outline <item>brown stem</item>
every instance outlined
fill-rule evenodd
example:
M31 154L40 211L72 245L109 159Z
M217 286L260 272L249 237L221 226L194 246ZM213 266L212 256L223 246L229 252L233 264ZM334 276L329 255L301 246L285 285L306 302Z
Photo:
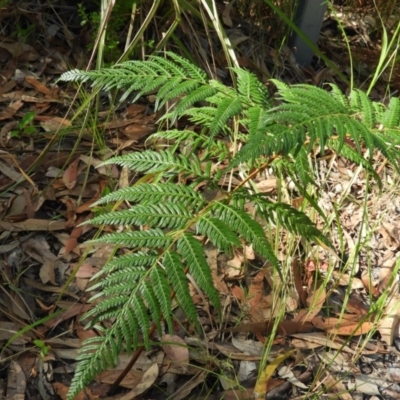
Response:
M118 387L122 381L130 371L136 362L143 351L145 346L141 346L136 349L131 358L128 364L113 383L107 394L109 395L113 395ZM153 322L150 328L148 336L151 337L154 333L156 329L156 324ZM175 296L176 292L174 290L171 294L171 300L173 300ZM184 271L185 274L187 274L190 268L186 267ZM163 318L162 316L161 314L161 318Z
M144 346L141 346L137 348L133 354L131 359L127 365L114 382L108 392L108 395L113 395L118 387L119 387L119 385L126 376L130 371L140 356L144 349ZM156 327L155 323L153 323L149 331L149 338L155 331Z

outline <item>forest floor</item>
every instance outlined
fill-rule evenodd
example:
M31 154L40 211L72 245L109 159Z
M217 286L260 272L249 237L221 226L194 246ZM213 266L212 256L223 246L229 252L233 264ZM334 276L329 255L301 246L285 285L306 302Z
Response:
M151 113L145 98L141 103L124 105L110 116L106 98L101 104L93 131L73 118L74 112L85 102L77 96L77 87L57 81L61 74L73 68L85 69L89 62L88 31L80 26L76 6L67 6L54 10L22 9L9 5L0 10L0 311L0 337L1 349L0 394L8 399L66 398L81 341L97 333L84 329L80 317L90 307L86 290L89 280L114 252L111 246L90 247L84 242L97 234L97 229L79 224L91 217L91 205L108 188L113 188L126 179L118 169L97 168L104 157L145 147L145 139L157 130L157 115ZM359 166L332 155L315 161L316 177L321 189L319 204L332 222L330 237L352 262L343 265L336 255L325 252L302 254L292 258L291 265L294 284L303 289L303 298L294 292L283 304L277 304L268 269L258 267L251 247L229 260L213 248L206 250L217 286L223 300L226 322L243 321L236 328L222 332L215 329L215 322L203 318L204 338L190 337L179 331L170 340L181 345L156 347L153 351L143 354L121 384L120 392L107 398L180 399L251 399L258 385L265 385L266 399L328 398L349 399L400 399L400 342L398 321L399 281L396 275L400 241L400 194L399 177L379 153L373 155L373 164L383 183L383 189L368 181L364 172ZM287 83L336 84L346 93L349 86L317 58L308 70L299 67L286 47L278 49L265 41L265 63L259 63L255 73L280 79ZM364 89L378 62L381 43L370 31L366 16L342 15L342 22L349 35L357 86ZM349 58L345 43L333 18L326 18L318 45L339 70L349 75ZM122 354L116 369L103 372L79 399L106 397L110 387L129 360L129 356ZM261 381L257 376L266 335L271 333L267 322L283 306L291 316L279 324L268 359L269 363ZM400 66L391 74L383 74L371 93L371 99L384 103L400 91ZM261 39L242 29L227 26L239 45L245 47L239 60L243 67L252 68L253 62L244 53ZM260 191L275 196L279 178L270 174L258 177L255 183ZM334 264L330 288L313 289L317 274L324 274ZM374 321L361 319L380 301L385 302L383 315ZM327 318L320 315L322 307L330 307L342 317ZM282 236L279 252L283 261L288 255L288 244ZM295 205L302 201L287 187L287 201ZM226 68L223 61L215 57L216 69L223 74ZM204 298L195 293L197 305L201 309ZM300 326L295 316L308 314ZM284 363L295 354L295 361ZM314 303L312 313L307 307ZM153 365L159 365L155 375Z

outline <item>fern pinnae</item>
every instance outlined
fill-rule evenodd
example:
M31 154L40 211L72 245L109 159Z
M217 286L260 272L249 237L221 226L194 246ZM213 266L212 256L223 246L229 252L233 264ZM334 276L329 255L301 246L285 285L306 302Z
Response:
M126 276L129 276L131 282L135 282L140 279L144 278L146 274L146 270L142 265L141 267L128 265L123 269L114 271L104 278L99 282L91 286L89 290L97 290L99 289L106 290L107 287L115 287L121 284L126 284ZM127 288L130 289L129 283ZM94 296L92 302L95 298Z
M127 168L141 172L148 173L165 172L169 170L178 171L182 172L188 168L189 164L188 160L181 156L175 156L171 153L167 151L155 152L157 151L148 150L147 151L131 153L126 155L114 157L103 162L101 165L107 165L114 164L127 167Z
M201 82L205 83L207 80L207 74L202 70L193 64L191 63L186 59L172 52L167 52L167 55L179 65L183 68L185 69L186 74L194 79L198 80Z
M254 250L259 254L267 259L275 267L279 274L281 274L280 268L280 264L269 242L267 241L264 230L260 224L252 219L246 212L221 202L215 202L212 208L212 212L220 218L235 232L240 232L240 235L246 240L248 244L253 246Z
M150 347L150 340L149 336L150 328L150 319L148 314L148 310L145 305L141 297L139 296L135 296L131 298L132 302L132 308L136 317L142 333L144 341L144 345L147 351Z
M127 210L116 211L95 217L91 221L92 224L101 225L123 225L127 226L136 225L138 226L145 225L152 227L167 228L174 229L183 226L186 222L192 218L191 210L179 203L167 202L154 204L141 204L134 206Z
M247 123L249 130L250 135L263 134L265 135L267 114L265 110L259 107L250 107L247 111L248 119L248 123Z
M161 248L166 247L170 245L173 240L160 229L155 228L148 230L140 231L136 231L120 232L110 233L96 239L89 241L89 243L105 243L114 244L130 248L150 247L151 248Z
M365 94L356 91L347 97L333 84L330 92L307 85L288 85L274 80L280 104L274 107L265 86L250 72L234 68L237 79L237 88L228 87L222 83L208 78L206 73L181 57L171 53L151 56L145 61L126 62L114 68L91 72L72 71L63 75L64 80L88 82L101 89L126 88L122 101L134 91L135 100L149 91L156 92L156 110L170 101L171 106L159 121L187 117L191 123L197 124L196 132L180 131L159 132L152 138L163 137L173 140L166 150L135 152L108 159L103 165L114 164L127 167L139 173L156 175L157 183L142 183L114 192L97 202L96 206L116 201L133 202L130 209L97 216L88 223L121 225L126 228L124 232L111 233L93 241L135 249L132 254L118 256L107 264L95 278L92 300L96 304L88 314L88 327L95 327L105 337L86 342L69 394L70 400L103 369L115 364L118 353L124 349L129 351L144 343L150 345L150 334L156 325L161 331L161 313L169 332L173 331L171 291L175 291L176 299L192 322L197 322L197 313L189 293L186 272L187 268L200 289L204 292L220 316L221 304L204 251L204 244L194 236L199 234L223 251L228 252L245 244L252 245L255 251L270 262L282 276L281 266L261 224L246 212L243 203L251 200L256 206L258 214L271 224L278 221L284 229L321 243L329 243L305 214L285 204L269 202L265 199L239 190L221 199L208 202L194 187L220 188L219 176L226 173L224 159L217 151L224 145L225 151L219 153L231 157L226 147L216 136L221 133L229 135L233 118L243 132L248 132L245 145L229 166L229 169L241 162L267 165L276 159L280 160L284 172L293 179L298 191L321 216L327 221L317 202L306 190L314 184L309 153L318 144L322 150L329 148L374 172L371 164L363 155L364 149L378 149L393 163L397 162L396 148L400 143L396 136L399 129L400 105L398 100L390 100L388 108L371 102ZM105 328L100 325L107 318L113 318L113 326ZM216 171L212 164L219 155L221 162ZM174 184L182 179L189 182L189 186ZM185 146L184 140L190 141L191 150ZM197 146L205 148L200 157ZM125 272L129 278L129 283L123 282ZM145 225L148 230L136 230Z
M96 280L100 277L117 271L122 270L126 267L130 267L139 269L153 265L157 260L159 256L150 253L150 252L137 251L137 252L125 254L114 258L110 261L97 273L91 278L91 282Z
M185 207L192 209L194 211L202 207L204 203L204 199L202 195L189 186L181 184L163 183L157 184L141 183L128 187L122 188L101 198L91 206L96 206L107 203L120 201L137 202L141 202L144 204L149 201L155 203L161 201L171 201L178 202Z
M185 233L177 240L177 249L179 253L185 261L186 265L189 267L189 271L200 287L206 294L217 311L219 316L221 315L221 306L218 292L214 286L211 273L201 243L190 234Z
M223 128L229 119L233 117L238 115L242 110L242 106L241 102L239 98L235 98L229 99L230 98L223 100L219 105L215 117L210 126L210 140L212 140Z
M142 296L146 303L147 308L149 309L151 314L153 323L156 325L156 329L159 334L162 335L161 318L162 314L160 306L156 295L153 286L149 280L144 280L142 284L141 291Z
M187 109L193 105L198 102L204 101L217 93L216 89L207 85L208 86L201 86L197 88L191 92L187 95L179 102L174 111L175 116L178 117L184 113Z
M199 83L196 81L189 80L180 83L173 88L170 92L166 94L160 102L159 108L160 107L164 106L167 101L173 100L178 98L181 96L194 91L195 90L199 87Z
M400 99L396 97L391 97L389 101L389 104L387 108L383 114L382 118L380 122L388 129L399 128L400 124Z
M162 267L158 265L150 271L150 278L151 282L154 287L154 291L163 314L163 317L167 325L169 332L173 332L173 325L171 313L171 291L167 281L165 270L161 268Z
M189 290L188 281L185 271L185 267L181 261L180 255L173 251L167 251L164 256L163 263L170 282L175 292L175 298L181 306L190 322L195 324L197 329L199 327L197 312L192 300L192 297Z
M270 103L270 97L268 91L264 85L260 82L254 74L248 71L238 68L231 68L236 73L237 77L237 83L238 91L240 95L242 102L247 101L249 106L257 106L261 108L266 108Z
M150 57L149 57L146 63L150 65L153 69L158 70L160 74L168 76L180 76L183 78L187 78L187 72L179 64L172 61L167 58L155 55Z
M366 93L360 90L357 90L358 93L360 98L361 106L361 111L363 118L363 123L368 129L372 129L375 128L376 122L376 113L374 109L372 101L369 98Z
M240 247L241 243L237 235L235 235L223 221L219 219L210 217L209 215L201 217L198 221L197 220L196 229L198 233L205 236L218 248L226 252L230 253L233 246Z
M329 83L330 84L328 84L331 89L332 96L338 101L341 105L342 106L346 108L348 107L348 102L347 98L339 88L337 85Z

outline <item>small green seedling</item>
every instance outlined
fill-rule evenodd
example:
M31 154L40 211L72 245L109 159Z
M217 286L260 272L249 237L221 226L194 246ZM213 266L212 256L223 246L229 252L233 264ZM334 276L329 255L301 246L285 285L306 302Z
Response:
M33 125L32 127L32 122L36 114L35 113L31 111L32 112L27 112L25 115L18 124L17 129L11 131L11 137L16 137L18 138L24 135L25 136L29 136L35 133L36 129Z
M32 341L39 350L40 357L42 358L46 357L46 356L51 348L51 347L47 345L41 340L37 340L39 339Z

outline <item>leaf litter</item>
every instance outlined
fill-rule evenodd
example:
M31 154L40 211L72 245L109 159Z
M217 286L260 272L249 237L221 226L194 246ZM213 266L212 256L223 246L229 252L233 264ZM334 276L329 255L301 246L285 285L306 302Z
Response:
M366 194L366 181L362 171L351 163L332 156L330 160L314 160L321 189L319 204L331 217L331 229L339 257L317 247L310 248L305 260L293 257L289 238L282 232L278 257L289 265L292 290L255 256L250 246L230 259L211 246L207 250L208 261L224 307L224 322L220 327L209 313L199 313L205 337L196 339L176 309L176 334L155 338L159 346L141 356L121 384L121 393L110 397L115 399L152 398L226 398L301 398L310 393L350 400L359 394L400 398L400 340L399 281L396 262L399 250L400 208L397 177L378 153L373 162L384 183L382 194L374 187L368 194L368 221L364 221L362 201ZM10 38L0 43L1 76L0 97L0 186L2 190L0 206L1 267L0 322L1 359L7 370L5 384L8 399L23 399L28 392L30 398L66 398L69 381L65 376L73 374L78 350L82 341L99 333L84 330L79 318L90 308L85 290L115 249L109 246L91 247L83 243L95 234L90 226L79 227L92 213L91 204L99 199L110 179L117 179L123 188L130 179L115 167L97 168L101 159L93 149L92 136L65 116L76 90L57 86L55 79L68 69L67 64L84 68L86 49L68 39L76 36L63 25L65 37L60 47L48 42L51 54L42 54L41 47ZM100 112L100 128L110 152L142 148L145 139L156 130L156 116L149 114L147 105L132 104L109 120L107 109ZM115 369L103 372L78 398L95 399L106 396L112 384L129 362L129 355L122 354ZM273 62L284 70L284 79L307 81L307 76L293 65L286 53L270 49ZM268 172L255 180L255 188L274 198L280 179ZM345 50L332 52L329 38L332 32L324 26L322 44L340 65ZM361 20L351 22L343 15L345 26L357 24L359 36L369 41L369 27ZM295 207L302 207L304 199L296 196L289 181L286 188L288 201ZM229 33L239 48L250 38L238 29ZM236 18L233 12L227 5L221 16L229 27ZM199 309L207 307L204 296L193 286L192 291ZM323 69L313 76L314 84L333 77ZM272 335L266 366L261 364L263 349ZM373 63L374 57L356 53L360 47L353 46L354 53L364 62ZM372 95L379 99L384 85L380 84ZM34 118L25 126L22 119L30 112ZM382 315L375 313L373 305L381 302ZM241 66L249 66L247 58L240 58ZM0 23L8 18L2 9ZM325 223L317 219L317 224L321 229ZM261 69L268 70L268 66L260 64Z

